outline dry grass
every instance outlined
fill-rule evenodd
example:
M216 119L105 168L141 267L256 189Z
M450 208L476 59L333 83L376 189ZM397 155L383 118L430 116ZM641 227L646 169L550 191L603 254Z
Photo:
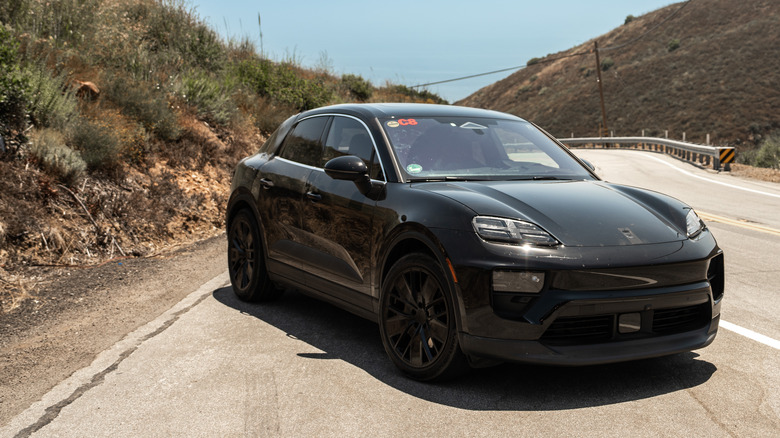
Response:
M733 163L735 164L731 164L732 174L758 180L777 183L780 183L780 170L767 168L763 168Z
M38 283L38 279L34 277L14 275L0 268L0 312L6 313L14 310L27 300L35 298L34 291Z

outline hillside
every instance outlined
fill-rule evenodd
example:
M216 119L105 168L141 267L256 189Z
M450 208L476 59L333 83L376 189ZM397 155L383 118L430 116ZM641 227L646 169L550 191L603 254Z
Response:
M759 143L761 139L780 129L780 2L773 0L694 0L687 3L677 3L639 17L628 17L624 25L571 49L531 61L527 67L498 82L479 90L457 104L509 112L536 122L554 135L561 137L598 135L601 120L595 56L592 52L594 41L598 41L608 127L616 135L640 135L644 128L646 135L662 136L667 129L671 138L681 139L683 131L689 141L704 143L706 134L710 134L714 144L741 146L748 149ZM587 51L586 55L565 57ZM684 5L677 14L671 15Z
M300 111L328 104L358 101L398 101L447 103L435 94L389 83L377 87L356 74L337 75L325 68L304 68L295 59L273 60L262 57L249 39L224 41L184 2L177 0L17 0L0 3L0 266L0 309L5 312L32 307L30 297L60 268L86 268L126 258L156 257L180 246L218 234L224 229L224 214L233 167L242 158L255 152L278 123Z

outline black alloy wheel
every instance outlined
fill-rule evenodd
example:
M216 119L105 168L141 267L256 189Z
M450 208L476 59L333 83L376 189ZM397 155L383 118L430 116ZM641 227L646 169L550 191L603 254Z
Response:
M465 357L458 346L456 324L454 314L454 306L449 284L439 264L429 256L421 254L410 254L400 259L389 271L382 289L380 328L383 344L388 354L398 368L415 379L422 380L439 380L454 377L467 369Z
M230 278L234 292L242 301L254 302L272 300L280 295L280 291L276 288L270 280L266 270L262 244L258 225L252 213L247 210L240 210L232 218L228 228L228 265Z

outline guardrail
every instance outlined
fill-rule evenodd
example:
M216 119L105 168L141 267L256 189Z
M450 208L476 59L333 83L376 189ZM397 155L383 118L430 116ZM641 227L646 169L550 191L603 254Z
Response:
M648 137L588 137L586 138L573 138L557 139L562 143L569 145L588 145L606 147L613 145L618 148L626 148L655 151L672 155L684 160L701 164L705 166L712 165L713 170L721 170L721 164L724 171L730 171L730 164L735 161L735 147L718 147L695 144L662 138Z

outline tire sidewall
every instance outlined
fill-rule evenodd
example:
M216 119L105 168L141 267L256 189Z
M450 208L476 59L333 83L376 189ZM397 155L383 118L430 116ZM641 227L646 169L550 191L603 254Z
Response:
M419 380L426 381L439 379L453 373L453 369L458 367L459 355L462 355L458 342L454 294L449 280L441 266L441 264L429 255L418 253L413 253L400 258L389 270L381 289L379 322L381 339L386 352L395 365L403 372L413 378ZM448 334L445 346L440 354L435 358L433 362L423 367L413 367L401 358L392 346L389 339L384 326L384 316L387 309L389 298L389 288L397 277L407 270L412 268L423 271L432 276L438 281L443 292L447 305Z
M253 215L248 210L244 209L232 216L228 229L228 262L230 279L234 293L242 300L247 301L254 301L261 286L262 275L266 275L265 270L264 252L258 226ZM254 266L250 280L246 288L239 288L229 259L230 249L232 245L233 232L236 226L242 222L246 222L248 225L253 238L255 255Z

